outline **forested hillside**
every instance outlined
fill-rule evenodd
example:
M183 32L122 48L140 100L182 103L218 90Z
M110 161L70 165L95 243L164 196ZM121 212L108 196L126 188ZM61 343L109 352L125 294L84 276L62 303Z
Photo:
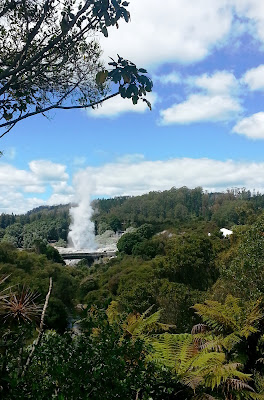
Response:
M249 217L260 209L264 207L264 195L252 193L244 189L233 189L223 193L209 193L205 192L199 187L192 189L185 187L177 189L175 188L161 192L151 192L142 196L130 197L122 197L111 199L102 199L94 202L95 209L99 212L95 220L99 223L105 221L111 226L111 220L115 217L119 219L122 225L126 226L132 224L138 226L144 223L150 223L159 226L179 226L192 220L196 219L215 222L217 226L226 225L229 227L234 224L244 224Z
M27 214L17 215L0 214L0 235L1 241L10 243L19 248L31 248L36 240L43 240L47 243L51 241L55 242L60 241L60 245L66 245L67 238L70 220L69 217L69 206L59 205L61 206L42 206L28 212Z
M243 191L213 194L203 193L199 188L192 190L182 188L147 195L94 201L96 227L102 231L106 229L121 230L130 225L136 228L119 239L117 257L103 264L94 264L90 268L84 259L73 267L65 266L58 252L46 242L61 239L58 221L62 221L67 236L68 206L38 208L23 216L10 216L0 247L0 270L2 278L0 297L1 339L0 356L0 388L5 399L45 399L54 397L64 399L140 399L144 400L203 399L264 399L263 343L264 331L264 227L263 196ZM24 241L26 232L37 232L47 236L34 238L29 250L21 250L8 243L7 236L19 224ZM40 328L40 315L49 286L52 277L52 289L45 315L44 333ZM232 228L234 234L225 238L218 232L221 226ZM181 206L186 212L181 219L176 212ZM30 344L38 337L36 348ZM8 221L7 216L2 216L2 221Z
M131 226L138 227L145 223L151 224L156 232L169 228L182 229L196 229L195 226L204 232L214 230L223 227L230 228L234 225L242 225L253 222L260 213L264 207L264 195L252 193L244 189L235 189L222 193L211 193L203 192L202 188L189 189L184 187L178 189L174 188L161 192L151 192L142 196L128 197L119 197L107 199L98 199L93 201L95 229L96 234L100 234L109 229L116 231L122 231ZM13 215L4 214L0 215L0 240L11 243L16 247L23 248L29 248L33 246L35 240L43 240L47 242L59 242L58 245L65 246L66 244L70 221L69 214L69 205L47 206L39 207L22 215ZM201 220L206 224L202 229Z

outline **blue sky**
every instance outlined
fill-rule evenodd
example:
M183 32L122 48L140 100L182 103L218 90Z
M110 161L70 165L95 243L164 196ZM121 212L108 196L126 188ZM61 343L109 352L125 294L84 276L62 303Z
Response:
M143 104L134 107L129 100L115 98L93 111L63 111L51 112L48 117L36 116L22 122L1 139L0 148L5 154L0 160L0 212L20 213L42 204L56 204L77 201L80 195L80 187L86 187L89 181L92 196L136 195L153 190L165 190L174 186L203 187L208 190L223 190L235 186L264 191L264 3L260 0L168 0L131 0L130 7L132 21L128 24L123 23L118 30L113 28L108 39L99 38L104 51L103 60L117 53L147 69L154 82L153 92L149 97L153 106L151 113Z

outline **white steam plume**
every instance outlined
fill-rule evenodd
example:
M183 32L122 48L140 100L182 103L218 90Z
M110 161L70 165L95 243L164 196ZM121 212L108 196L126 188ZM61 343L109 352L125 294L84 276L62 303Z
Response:
M94 224L91 220L93 210L90 203L91 201L91 196L94 191L95 187L95 183L87 171L80 171L75 175L73 185L74 183L76 198L77 206L71 207L70 212L71 222L70 227L70 231L68 236L68 240L69 246L79 250L82 249L87 249L91 251L96 249L95 239Z

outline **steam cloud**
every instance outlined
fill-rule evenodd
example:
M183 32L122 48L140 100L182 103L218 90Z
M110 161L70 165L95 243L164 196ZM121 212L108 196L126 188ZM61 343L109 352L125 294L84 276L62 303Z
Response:
M80 171L75 175L73 183L75 188L77 206L71 207L70 212L71 222L70 227L70 231L68 237L68 242L70 247L74 247L74 249L87 249L91 251L96 249L94 226L94 224L91 220L93 210L90 203L92 194L95 190L95 183L89 174L85 171Z

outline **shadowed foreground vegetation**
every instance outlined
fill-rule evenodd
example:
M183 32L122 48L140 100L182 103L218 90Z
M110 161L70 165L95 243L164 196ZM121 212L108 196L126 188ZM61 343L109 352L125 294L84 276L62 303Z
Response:
M0 247L0 273L2 277L0 299L1 338L0 347L0 383L1 397L5 399L139 399L143 400L202 399L264 399L264 375L263 358L264 330L263 296L264 290L264 217L262 209L262 196L250 197L247 191L215 195L210 207L189 211L184 222L175 217L177 203L167 201L185 192L203 202L211 196L183 188L134 198L99 200L100 214L94 215L97 229L120 229L127 225L134 226L134 231L126 234L118 241L118 256L104 264L96 264L88 269L84 259L75 267L66 267L56 250L38 238L28 251L17 249L4 238L7 229L19 223L24 227L40 223L48 227L51 219L55 225L58 218L68 219L67 208L43 208L27 214L29 221L23 225L23 216L13 216L16 220L6 227ZM157 220L150 221L152 200L158 198L167 198L163 221L157 210ZM43 306L49 287L50 277L54 283L44 318L44 331L40 330ZM219 226L233 229L233 236L224 239L219 232ZM132 224L132 209L142 199L142 206ZM122 209L128 204L132 205L125 222ZM143 207L149 208L147 220L143 218ZM186 208L195 207L184 198Z

